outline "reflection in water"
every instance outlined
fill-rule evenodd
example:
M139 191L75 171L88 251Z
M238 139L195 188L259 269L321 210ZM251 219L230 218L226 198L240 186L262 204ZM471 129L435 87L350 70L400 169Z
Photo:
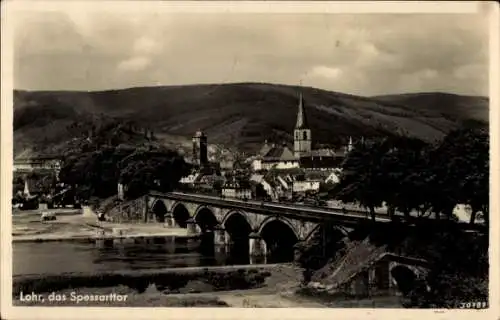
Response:
M198 239L193 239L168 237L141 239L132 239L85 241L68 241L29 243L13 243L13 275L25 274L48 273L55 274L65 272L92 272L122 270L127 269L132 270L154 268L230 265L256 263L273 263L291 261L286 257L275 256L250 259L248 239L233 239L231 244L221 247L213 247L213 233L208 233Z

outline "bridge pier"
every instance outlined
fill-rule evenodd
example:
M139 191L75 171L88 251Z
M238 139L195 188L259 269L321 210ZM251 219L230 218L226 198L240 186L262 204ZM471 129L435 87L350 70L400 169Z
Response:
M306 242L304 240L299 239L295 245L293 255L294 253L293 259L293 263L299 263L300 255L301 257L301 252L298 247L304 243Z
M229 245L230 241L229 233L221 226L217 225L214 230L214 244L215 252L218 253L226 253L228 250Z
M193 218L191 218L186 221L187 226L187 230L188 236L195 236L200 234L201 233L201 229Z
M252 232L249 236L249 254L252 261L252 257L265 257L267 254L267 248L266 244L264 240L258 233Z
M165 225L166 227L171 228L175 227L175 220L173 214L169 212L165 217Z

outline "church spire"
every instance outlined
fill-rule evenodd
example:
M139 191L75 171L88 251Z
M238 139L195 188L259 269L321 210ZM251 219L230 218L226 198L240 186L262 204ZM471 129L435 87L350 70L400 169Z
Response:
M302 93L300 93L298 110L297 119L295 129L306 129L310 128L308 126L307 119L304 108L304 103Z

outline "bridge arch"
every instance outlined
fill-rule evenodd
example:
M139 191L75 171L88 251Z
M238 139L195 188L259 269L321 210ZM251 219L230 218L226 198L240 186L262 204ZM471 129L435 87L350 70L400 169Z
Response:
M236 239L242 240L245 239L247 244L249 236L252 231L252 227L246 214L246 213L239 211L230 211L225 215L221 224L226 231L229 235L232 241Z
M288 219L279 217L271 216L263 220L261 224L258 229L257 233L262 235L262 233L264 229L268 224L273 223L280 223L285 225L292 231L294 235L297 239L299 238L298 233L295 227L294 226Z
M199 225L202 232L204 232L208 230L214 230L218 223L216 216L212 210L205 206L202 206L197 209L193 218L198 225Z
M182 228L187 228L187 222L190 218L190 215L188 210L185 205L180 202L176 202L172 207L172 214L175 224Z
M401 264L391 268L390 272L391 276L394 280L400 292L404 295L408 294L415 286L417 281L417 277L416 273L407 266Z
M292 260L294 257L294 249L295 245L299 240L299 236L297 231L291 222L287 219L273 217L269 217L264 220L258 230L258 233L266 243L268 254L270 255L270 259L278 262Z
M153 202L153 203L151 207L151 210L153 218L158 222L165 222L165 219L168 213L168 211L167 207L162 199L158 199Z
M246 212L241 211L237 210L234 210L227 212L222 219L221 224L221 226L225 226L226 222L235 215L237 215L241 216L241 218L245 219L246 222L251 226L250 220Z
M227 264L245 264L250 262L248 254L249 250L250 235L253 230L248 218L245 212L237 211L231 211L226 214L221 223L222 226L227 234L229 239L228 243L230 252L232 253L228 259Z

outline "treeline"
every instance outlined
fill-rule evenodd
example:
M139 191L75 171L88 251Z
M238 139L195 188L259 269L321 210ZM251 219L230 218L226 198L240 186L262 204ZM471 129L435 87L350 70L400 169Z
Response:
M471 205L472 210L470 223L474 223L477 213L481 212L487 225L489 220L489 133L483 126L465 125L452 131L440 142L429 144L416 139L405 137L388 138L380 141L364 143L358 143L343 163L343 170L339 184L330 191L330 196L346 202L355 201L368 208L373 219L375 218L375 208L387 204L389 216L394 217L394 212L402 212L407 219L411 212L418 212L419 217L434 214L436 218L453 218L453 210L457 204Z
M84 139L75 147L65 153L60 174L61 181L75 186L81 198L87 199L91 197L104 198L117 194L118 183L124 184L125 198L135 198L152 189L163 191L171 191L181 178L189 173L190 167L178 153L153 142L151 133L145 132L137 132L131 123L122 123L115 120L90 127L92 133L88 138Z

